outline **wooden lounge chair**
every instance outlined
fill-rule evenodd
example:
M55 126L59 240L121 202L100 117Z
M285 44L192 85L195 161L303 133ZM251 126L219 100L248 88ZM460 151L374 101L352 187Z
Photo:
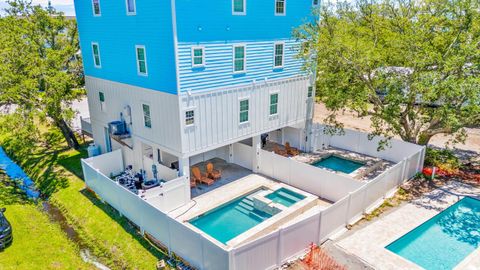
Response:
M285 144L285 148L288 155L293 156L299 155L300 151L299 150L295 148L290 146L289 142L286 142Z
M214 169L214 167L213 163L209 162L206 166L207 176L208 177L212 179L217 180L221 178L221 172L218 170Z
M276 144L274 147L274 153L282 156L287 157L288 155L286 150L280 149Z
M192 172L194 181L197 181L201 183L207 184L208 186L213 184L214 182L214 180L209 178L201 173L200 169L197 167L192 167Z
M197 182L193 176L191 176L190 181L190 187L192 188L196 188L197 186Z

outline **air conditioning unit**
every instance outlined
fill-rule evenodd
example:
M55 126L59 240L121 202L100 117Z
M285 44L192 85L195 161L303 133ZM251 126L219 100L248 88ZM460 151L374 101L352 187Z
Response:
M123 135L127 133L126 129L126 125L124 121L113 121L108 124L109 126L110 133L113 135Z

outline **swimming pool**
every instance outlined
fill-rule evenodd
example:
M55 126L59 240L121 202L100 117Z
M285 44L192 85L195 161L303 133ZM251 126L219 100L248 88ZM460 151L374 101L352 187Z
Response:
M261 223L272 216L272 215L254 208L253 203L253 196L263 190L258 190L227 203L189 221L193 225L219 241L225 244L230 240Z
M480 246L480 200L466 197L448 208L387 246L387 249L407 259L428 270L441 270L452 269L471 253Z
M333 155L332 155L311 164L312 165L316 167L320 167L330 169L335 171L339 171L344 173L349 174L353 172L363 166L364 166L364 163L347 159Z
M299 201L300 201L307 197L305 196L297 193L288 189L282 187L282 188L279 189L265 196L268 199L276 203L279 203L287 207L289 207Z

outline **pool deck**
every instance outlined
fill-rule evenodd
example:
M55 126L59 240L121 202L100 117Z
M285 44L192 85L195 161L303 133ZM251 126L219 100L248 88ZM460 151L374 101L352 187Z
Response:
M186 222L186 225L213 241L215 240L192 225L187 221L195 217L257 189L264 187L273 190L283 187L287 188L293 191L306 196L306 198L289 207L278 206L284 209L279 213L228 242L226 246L219 242L217 243L225 248L236 246L270 232L276 229L280 226L302 217L301 215L315 207L322 209L329 207L332 203L320 199L316 196L282 183L273 180L258 174L252 173L248 175L203 194L195 198L188 204L169 213L169 215L182 222Z
M385 248L389 244L445 209L455 203L466 195L473 197L480 198L480 189L464 184L453 181L448 184L404 205L376 221L364 227L357 230L353 230L339 239L335 239L335 245L348 253L358 257L376 269L422 269L422 268ZM462 261L455 269L458 270L464 270L477 269L480 264L480 248L479 248Z
M364 163L364 165L350 174L346 174L341 172L334 171L335 173L347 175L351 177L360 181L368 181L373 179L393 166L394 164L391 162L378 158L337 148L330 147L325 149L309 153L300 153L300 155L291 158L297 161L310 164L320 160L329 156L337 156L346 159L359 162Z

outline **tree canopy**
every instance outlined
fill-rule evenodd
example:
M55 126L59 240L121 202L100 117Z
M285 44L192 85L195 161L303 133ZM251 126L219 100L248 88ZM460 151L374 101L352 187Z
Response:
M31 130L31 123L38 120L47 121L61 131L70 147L78 148L78 142L69 124L74 115L71 103L82 96L83 91L78 89L83 80L81 61L78 57L77 53L79 49L77 29L75 21L66 19L63 14L50 7L33 6L29 1L19 0L7 1L10 7L6 9L6 16L0 18L0 106L14 106L15 112L21 117L14 117L10 119L20 119L17 124L22 125L28 122Z
M422 144L427 144L432 136L439 134L452 134L457 142L465 139L465 127L480 125L480 5L478 0L359 0L354 3L326 4L319 10L320 21L303 25L295 33L298 38L306 40L299 54L307 60L307 67L316 68L316 76L317 96L331 112L325 120L335 131L344 128L335 117L345 110L353 110L360 117L371 116L373 135L381 135L390 138L396 135L406 141Z

